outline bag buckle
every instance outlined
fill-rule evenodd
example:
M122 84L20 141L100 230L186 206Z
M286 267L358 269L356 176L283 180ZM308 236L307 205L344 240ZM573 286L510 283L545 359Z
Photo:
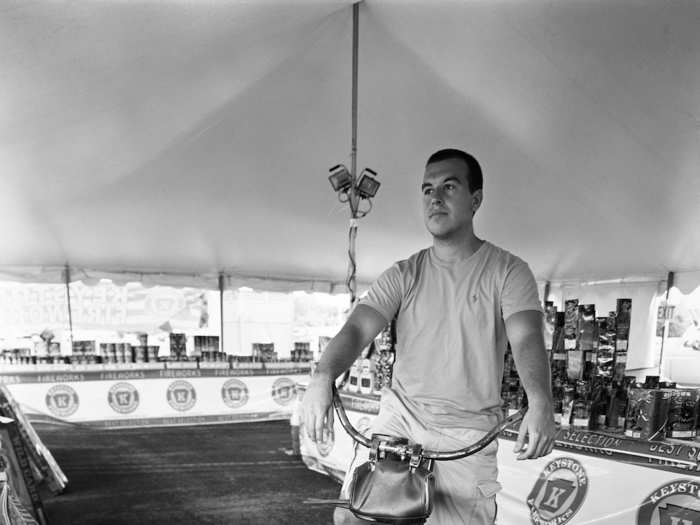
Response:
M409 463L409 469L412 473L419 467L423 457L422 456L423 449L421 445L415 443L411 448L411 455Z

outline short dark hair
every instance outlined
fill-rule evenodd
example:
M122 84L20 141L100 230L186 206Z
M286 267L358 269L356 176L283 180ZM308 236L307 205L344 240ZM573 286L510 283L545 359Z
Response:
M426 166L432 163L452 159L460 159L464 161L468 168L467 173L468 185L470 193L483 189L483 176L481 166L474 156L464 151L457 149L448 148L442 149L432 154L427 161Z

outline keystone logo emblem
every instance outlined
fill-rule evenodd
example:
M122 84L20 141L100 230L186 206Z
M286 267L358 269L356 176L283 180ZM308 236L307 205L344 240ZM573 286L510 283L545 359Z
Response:
M293 381L287 378L279 378L272 384L272 397L277 404L285 406L291 403L296 397L295 385Z
M133 412L139 405L139 394L135 387L131 384L126 382L120 382L112 386L109 391L107 396L110 407L116 412L122 414L127 414Z
M235 409L243 406L249 401L249 392L245 383L237 379L230 379L224 383L221 389L221 396L224 403L227 407Z
M50 388L46 395L45 400L48 409L55 415L59 417L67 417L73 415L77 410L79 406L79 399L78 395L74 389L68 385L60 384Z
M176 380L169 385L166 396L169 404L173 409L184 412L189 410L196 404L196 392L193 386L189 382L182 380Z
M533 525L563 525L569 522L581 507L586 495L588 487L588 477L582 465L577 460L567 457L561 457L553 460L546 465L528 496L527 503L530 510L530 518Z
M647 496L639 508L637 516L637 525L700 525L700 480L680 479L666 483Z

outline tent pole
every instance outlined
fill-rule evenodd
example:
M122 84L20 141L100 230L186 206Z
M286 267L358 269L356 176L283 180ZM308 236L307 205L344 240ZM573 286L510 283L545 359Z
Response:
M658 374L660 378L661 376L664 348L666 338L669 327L669 317L668 319L669 306L668 302L669 300L670 290L674 285L674 280L675 276L674 272L668 272L667 277L667 285L665 297L663 328L660 349L658 369Z
M357 139L358 117L358 61L359 39L359 2L353 4L353 24L352 47L352 132L351 155L351 175L353 179L353 189L355 185L357 159Z
M219 289L220 311L220 340L221 344L220 347L221 351L225 353L224 340L224 302L223 298L224 292L224 275L222 271L219 275L218 283Z
M73 329L72 312L70 294L70 268L67 262L65 266L64 272L66 291L67 305L69 325L70 343L70 353L72 356L73 350Z
M352 64L352 106L351 110L352 122L351 165L351 177L352 183L349 192L349 202L351 213L348 254L350 259L349 264L347 286L350 293L350 307L352 308L356 301L356 247L357 225L357 213L359 205L359 197L355 190L357 178L357 138L358 116L358 64L359 42L359 2L355 2L353 6Z

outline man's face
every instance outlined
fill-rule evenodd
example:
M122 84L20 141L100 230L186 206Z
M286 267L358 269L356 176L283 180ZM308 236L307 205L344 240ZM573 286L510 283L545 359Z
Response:
M465 234L472 230L472 219L473 215L480 205L482 198L482 191L478 190L473 193L469 192L467 173L468 167L462 159L448 159L442 161L431 163L426 166L422 187L424 221L429 232L436 238L444 239Z

